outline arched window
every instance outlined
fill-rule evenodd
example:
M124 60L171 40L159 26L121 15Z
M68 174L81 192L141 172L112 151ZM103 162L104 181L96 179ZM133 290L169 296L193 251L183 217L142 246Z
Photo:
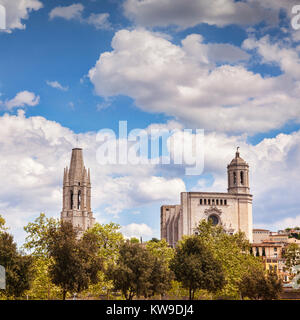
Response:
M234 171L233 176L233 182L236 186L237 180L236 171L235 173Z
M79 191L78 194L78 209L80 209L81 201L81 191Z
M73 198L73 192L71 189L70 194L70 209L73 209L74 200L73 202L74 199Z
M242 170L240 173L240 182L243 186L244 184L244 173Z

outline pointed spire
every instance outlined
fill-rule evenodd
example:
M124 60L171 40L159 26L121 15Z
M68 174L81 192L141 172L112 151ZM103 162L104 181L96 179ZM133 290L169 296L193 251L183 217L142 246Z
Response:
M83 169L84 167L83 158L82 149L78 148L74 148L72 151L71 161L70 166L69 176L70 182L74 183L75 182L80 182L82 178Z
M240 148L238 145L236 153L236 158L239 158L240 156L239 150Z

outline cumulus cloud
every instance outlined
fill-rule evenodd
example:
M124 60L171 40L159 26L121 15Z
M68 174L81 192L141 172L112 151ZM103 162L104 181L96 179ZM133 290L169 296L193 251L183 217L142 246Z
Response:
M180 192L185 190L185 184L179 179L169 179L156 176L155 166L108 165L104 166L99 164L96 159L96 151L99 145L96 139L96 133L77 134L55 122L46 119L42 117L26 117L24 111L19 111L17 115L6 114L0 117L0 168L0 178L5 188L0 189L0 212L5 218L12 231L17 237L18 241L24 241L22 227L29 221L35 218L40 212L44 212L49 216L59 217L62 203L62 188L63 168L70 164L71 149L76 145L77 136L80 142L80 146L84 149L85 166L91 168L92 186L92 204L97 220L103 221L105 213L112 214L108 220L128 209L137 210L143 205L157 203L165 201L173 202L178 200Z
M181 45L177 45L155 33L140 29L131 31L123 30L116 33L112 41L112 51L101 54L94 68L89 71L89 77L95 88L96 93L107 98L121 94L129 96L135 100L137 106L146 112L159 113L163 112L174 117L188 126L226 132L246 132L250 134L265 132L281 127L289 121L300 122L300 114L298 103L300 96L299 83L294 81L290 73L275 77L264 77L233 61L248 59L248 54L244 51L231 45L221 44L204 44L201 35L190 35L183 39ZM221 47L226 49L223 59L218 52ZM292 55L287 58L286 64L293 62ZM220 59L228 60L220 65L215 63ZM245 49L250 50L250 45L244 45Z
M60 6L53 8L49 14L50 21L56 18L60 18L68 20L72 20L72 19L80 21L81 23L85 23L93 26L97 29L110 29L111 25L109 21L109 14L107 13L94 13L90 14L87 18L83 17L83 13L85 8L82 4L78 3L79 4L73 4L69 6Z
M245 1L223 0L187 0L183 1L179 0L126 0L124 4L124 12L127 17L134 21L137 25L151 27L157 26L164 27L172 25L178 26L182 28L186 28L195 26L199 24L204 23L221 27L232 24L245 25L253 25L264 20L271 22L277 21L278 13L268 0L267 5L260 5L263 1L251 0ZM276 9L280 8L284 6L283 1L277 1Z
M27 28L23 21L29 19L29 15L32 11L36 11L40 10L43 6L42 2L38 0L0 0L0 5L4 6L6 10L6 17L7 31L10 32L15 29L23 29Z
M17 108L28 106L35 106L39 104L40 98L41 97L37 96L32 92L26 91L21 91L23 92L19 92L13 99L4 101L0 101L0 105L4 106L5 109L10 110Z
M46 81L47 85L51 86L53 88L58 89L64 91L68 91L69 88L66 85L65 87L61 85L58 81Z
M73 131L43 117L34 117L26 118L22 110L16 115L5 114L0 119L0 178L5 188L0 189L0 211L20 243L24 240L23 226L41 212L45 212L49 216L59 217L61 209L63 168L69 165L71 150L76 144L77 136L84 151L85 166L91 168L92 184L92 207L98 221L112 219L126 210L141 211L143 207L149 205L176 204L180 203L180 192L187 191L182 176L169 177L169 171L173 170L172 166L147 165L143 166L125 165L99 165L96 159L96 151L99 145L96 139L96 133L87 133L76 135ZM193 190L226 192L227 185L226 166L234 156L236 146L240 146L241 155L250 165L251 181L251 191L254 196L253 204L254 224L259 225L272 226L288 218L295 218L299 216L300 199L298 195L300 187L299 165L300 159L300 130L290 134L280 134L274 138L265 139L255 146L247 143L247 136L229 136L223 133L207 133L205 137L205 173L210 174L213 181L211 185L204 175L199 177L199 183ZM139 227L133 225L124 227L126 236L150 236L154 235L145 226ZM162 128L163 124L153 124L152 127ZM167 123L166 126L174 127L176 124ZM287 224L297 222L289 219Z
M126 226L123 226L120 231L126 238L130 238L134 237L139 239L140 237L148 239L152 237L154 233L152 229L148 226L145 224L139 224L133 223Z

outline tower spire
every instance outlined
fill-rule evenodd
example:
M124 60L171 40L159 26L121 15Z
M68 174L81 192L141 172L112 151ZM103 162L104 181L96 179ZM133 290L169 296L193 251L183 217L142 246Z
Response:
M228 191L229 193L240 194L249 194L250 190L249 185L249 165L240 157L240 153L239 151L240 147L237 147L236 153L235 157L227 167L228 177Z
M64 173L63 200L63 209L61 213L61 220L69 222L79 231L80 236L84 231L93 226L95 219L93 216L90 205L91 201L91 194L90 173L87 174L87 171L84 165L82 148L73 148L70 163L70 169L65 168Z

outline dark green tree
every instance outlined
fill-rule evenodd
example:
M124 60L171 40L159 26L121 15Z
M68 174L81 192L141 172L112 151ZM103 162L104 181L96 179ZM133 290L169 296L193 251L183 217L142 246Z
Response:
M0 264L5 268L6 274L6 288L4 291L4 295L8 298L17 298L22 297L25 291L29 289L32 278L32 257L28 255L24 255L18 252L16 243L13 241L13 237L9 234L5 232L0 232Z
M277 300L282 292L282 282L278 277L276 273L271 273L271 272L266 275L263 269L259 268L255 268L251 267L248 272L244 274L240 282L239 286L240 292L242 299L247 298L254 300Z
M49 233L49 245L48 252L53 261L50 267L50 276L54 284L62 288L63 300L65 300L67 293L78 293L85 289L87 289L90 283L96 283L98 280L98 271L102 269L102 263L97 254L98 249L96 236L90 233L85 234L82 238L78 240L77 233L70 223L63 223L58 227L51 227Z
M199 289L203 289L213 293L223 288L225 284L224 275L221 264L214 258L213 253L200 237L196 236L192 236L186 238L179 242L176 251L174 258L170 261L170 267L174 273L177 281L181 282L184 288L189 289L189 299L193 301L194 297L195 291Z
M166 264L157 256L156 256L149 250L139 243L133 243L130 241L126 241L121 247L119 253L119 257L116 263L110 265L107 271L107 278L113 281L114 290L120 290L125 297L126 300L131 300L136 296L138 297L143 296L147 298L156 294L162 294L170 288L172 276Z

